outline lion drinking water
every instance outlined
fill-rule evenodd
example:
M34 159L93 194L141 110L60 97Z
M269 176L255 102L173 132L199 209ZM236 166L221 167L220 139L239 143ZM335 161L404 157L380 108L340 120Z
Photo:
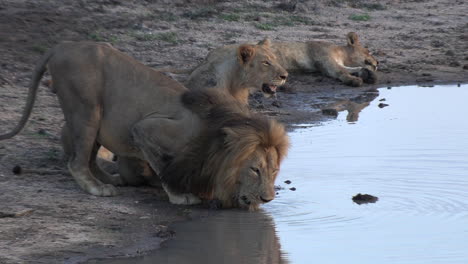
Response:
M274 198L274 182L282 159L285 155L288 147L288 138L283 126L275 121L251 113L246 107L219 91L190 92L178 82L144 65L104 43L67 42L58 45L45 54L35 69L29 91L26 106L19 124L9 133L0 135L0 140L11 138L22 130L31 113L40 80L47 68L52 76L53 88L56 92L66 121L63 131L69 154L68 169L79 186L88 193L99 196L112 196L118 194L115 185L130 183L138 174L119 176L110 175L97 166L95 157L101 144L120 157L147 162L158 176L162 177L164 186L171 202L181 204L192 204L200 202L200 198L220 199L224 207L237 206L252 209ZM177 165L187 165L188 171Z

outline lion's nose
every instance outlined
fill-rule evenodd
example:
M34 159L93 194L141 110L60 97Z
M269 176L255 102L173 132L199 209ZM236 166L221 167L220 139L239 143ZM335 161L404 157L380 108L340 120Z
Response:
M268 198L266 199L261 196L260 199L265 203L267 203L273 200L273 198Z
M284 74L279 76L281 78L279 79L286 80L288 75L288 74Z

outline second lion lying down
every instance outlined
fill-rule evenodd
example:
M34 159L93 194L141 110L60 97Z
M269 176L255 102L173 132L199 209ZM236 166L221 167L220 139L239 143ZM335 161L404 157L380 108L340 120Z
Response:
M337 79L350 86L361 86L363 82L372 84L377 82L377 77L376 73L378 62L372 55L367 48L362 46L356 33L351 32L346 35L347 41L347 45L336 45L332 43L323 41L291 42L272 42L268 40L261 41L267 43L268 51L275 62L289 72L319 72L324 75ZM228 45L213 50L208 54L204 62L200 65L191 73L188 83L190 88L191 80L200 80L206 77L204 72L199 69L219 67L220 62L229 60L232 56L231 54L242 45Z
M112 196L118 194L114 185L130 183L141 175L129 174L117 178L102 171L96 163L96 155L101 144L120 157L147 162L161 179L171 202L182 204L200 203L200 198L219 199L224 207L239 207L255 209L261 204L271 200L275 197L274 184L280 164L288 149L288 138L283 126L275 121L252 113L242 104L220 91L214 90L191 92L174 80L144 65L104 43L68 42L57 45L44 55L34 72L25 109L20 122L12 132L0 136L0 140L10 138L21 131L30 116L40 79L48 66L66 122L63 132L69 157L68 168L77 183L88 193L100 196Z

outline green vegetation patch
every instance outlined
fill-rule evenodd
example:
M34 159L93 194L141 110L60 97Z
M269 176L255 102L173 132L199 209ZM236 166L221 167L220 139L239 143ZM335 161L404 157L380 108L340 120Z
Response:
M44 45L36 44L31 47L31 50L40 54L41 54L45 53L48 49L48 47Z
M106 42L115 43L118 41L118 37L114 35L106 34L99 30L97 30L88 34L88 39L99 42Z
M369 14L354 14L347 17L351 20L356 21L368 21L372 18L371 17Z
M229 21L239 21L241 20L241 16L238 14L232 13L229 13L225 14L221 14L219 17L224 20Z
M177 34L174 32L166 32L164 33L159 33L154 35L156 35L156 39L159 40L167 42L173 44L177 44L179 42L178 39Z

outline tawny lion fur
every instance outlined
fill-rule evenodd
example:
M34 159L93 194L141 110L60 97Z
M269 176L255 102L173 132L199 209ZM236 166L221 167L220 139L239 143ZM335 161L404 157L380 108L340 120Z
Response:
M176 162L184 164L188 153L195 155L201 164L200 171L193 171L192 178L188 174L163 173L163 184L171 202L181 204L192 204L200 202L200 194L214 194L207 198L219 199L227 206L236 206L255 208L262 202L267 202L274 198L273 182L279 168L279 163L286 150L287 138L283 127L276 122L252 115L235 100L220 91L216 93L204 92L184 96L195 103L182 102L181 97L189 91L176 81L144 65L104 43L76 42L67 42L58 45L46 53L36 67L29 90L27 102L20 123L9 133L0 135L0 140L10 138L21 131L30 116L38 86L44 72L48 67L66 122L63 130L64 146L69 153L68 168L78 185L88 193L99 196L112 196L118 194L114 185L133 183L140 175L128 173L118 177L107 174L96 165L96 155L101 144L123 160L127 159L134 164L148 163L158 176L162 170L168 172ZM223 148L233 149L242 148L246 139L257 148L246 157L244 152L236 154L228 154ZM216 119L217 108L228 119L242 120L243 126ZM220 171L229 168L225 175L230 175L224 185L215 179L224 175ZM206 137L217 143L212 146L200 144ZM264 124L267 131L255 125L246 125L250 122ZM225 159L208 155L213 153L222 153ZM280 138L282 140L262 140L267 137ZM205 189L201 191L205 179L209 180ZM198 185L186 185L189 180ZM211 147L209 151L198 146ZM234 202L226 197L240 199ZM237 182L234 188L231 181Z
M225 90L229 92L232 96L244 104L248 104L249 91L261 90L267 98L276 93L276 87L283 85L286 81L288 74L286 70L277 62L277 58L272 52L270 48L271 43L267 38L257 44L242 44L230 49L220 48L216 49L209 53L205 61L194 69L185 83L185 86L192 90L196 90L210 88Z
M350 86L360 86L364 83L376 83L377 79L376 73L378 62L372 55L367 48L362 46L356 33L351 32L347 34L347 45L342 46L323 41L291 42L271 42L269 45L269 51L273 53L277 61L283 68L289 72L319 72L323 75L337 79ZM199 68L208 67L212 61L220 61L231 56L230 54L240 47L238 45L229 45L214 50L210 52L204 62ZM199 77L200 73L193 75Z

